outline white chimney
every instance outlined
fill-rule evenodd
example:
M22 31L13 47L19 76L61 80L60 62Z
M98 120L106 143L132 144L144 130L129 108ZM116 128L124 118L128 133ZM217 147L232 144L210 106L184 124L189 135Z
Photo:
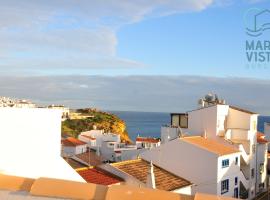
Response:
M203 136L206 140L207 138L207 133L208 132L204 131Z
M155 179L154 170L153 164L151 160L150 165L149 171L147 175L146 186L149 188L156 189Z

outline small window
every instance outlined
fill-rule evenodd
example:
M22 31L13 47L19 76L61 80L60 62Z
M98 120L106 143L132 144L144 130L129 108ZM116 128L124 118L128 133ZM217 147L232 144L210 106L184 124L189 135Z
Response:
M235 185L238 185L238 177L235 177Z
M226 160L222 160L222 168L225 168L229 166L229 159L224 159Z
M264 164L262 163L260 163L260 169L259 167L260 173L261 175L264 171Z
M227 179L221 182L221 194L227 193L229 190L229 179Z
M235 157L235 165L238 165L238 157Z
M254 178L254 168L252 168L251 171L251 177Z

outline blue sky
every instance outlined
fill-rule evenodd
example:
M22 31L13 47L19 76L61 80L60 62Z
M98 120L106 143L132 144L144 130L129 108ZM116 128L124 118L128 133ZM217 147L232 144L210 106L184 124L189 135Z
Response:
M246 68L245 47L245 40L249 38L245 35L245 27L243 21L244 13L251 7L267 8L267 3L250 4L246 3L235 3L230 5L212 7L202 11L174 15L156 19L151 19L125 27L118 32L119 43L118 50L118 55L128 58L138 60L144 63L148 66L138 71L137 73L144 74L164 74L169 75L182 74L195 75L218 76L235 76L265 78L269 78L270 72L270 67L267 69L250 69Z
M227 77L233 76L263 78L269 78L270 67L263 69L259 68L251 69L246 69L245 46L246 35L243 19L245 12L251 8L269 8L267 1L197 0L168 0L164 1L152 0L147 2L139 0L135 1L78 1L77 5L70 1L48 1L45 5L44 1L27 1L28 3L21 4L16 0L12 0L8 2L3 1L0 10L2 16L0 34L2 50L0 52L0 71L5 75L15 74L32 75L68 75L72 74L83 75L192 75ZM11 11L16 11L15 17Z

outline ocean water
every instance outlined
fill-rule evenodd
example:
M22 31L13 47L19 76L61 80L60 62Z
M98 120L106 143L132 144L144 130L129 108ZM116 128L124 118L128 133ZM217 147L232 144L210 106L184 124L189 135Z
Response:
M164 113L144 112L140 112L120 111L110 111L118 116L126 122L127 130L131 139L134 141L138 135L148 137L160 137L160 130L162 125L170 124L170 113Z
M110 111L110 112L115 114L125 121L127 126L127 130L131 139L132 139L134 142L138 134L141 136L150 137L160 137L160 130L162 125L170 124L170 113L163 113L145 112L141 112L121 111ZM270 116L259 116L258 121L258 129L260 132L264 132L264 122L270 122Z

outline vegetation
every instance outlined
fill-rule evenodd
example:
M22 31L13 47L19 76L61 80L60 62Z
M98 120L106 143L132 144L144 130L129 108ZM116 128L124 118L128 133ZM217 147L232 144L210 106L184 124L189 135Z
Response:
M62 122L62 134L63 134L71 136L76 137L80 134L80 132L91 130L96 126L97 129L104 129L106 133L107 132L115 133L120 135L122 141L130 143L131 141L126 130L126 126L125 122L115 115L110 113L96 110L96 109L87 108L85 109L79 109L75 111L76 112L70 114L70 118Z

